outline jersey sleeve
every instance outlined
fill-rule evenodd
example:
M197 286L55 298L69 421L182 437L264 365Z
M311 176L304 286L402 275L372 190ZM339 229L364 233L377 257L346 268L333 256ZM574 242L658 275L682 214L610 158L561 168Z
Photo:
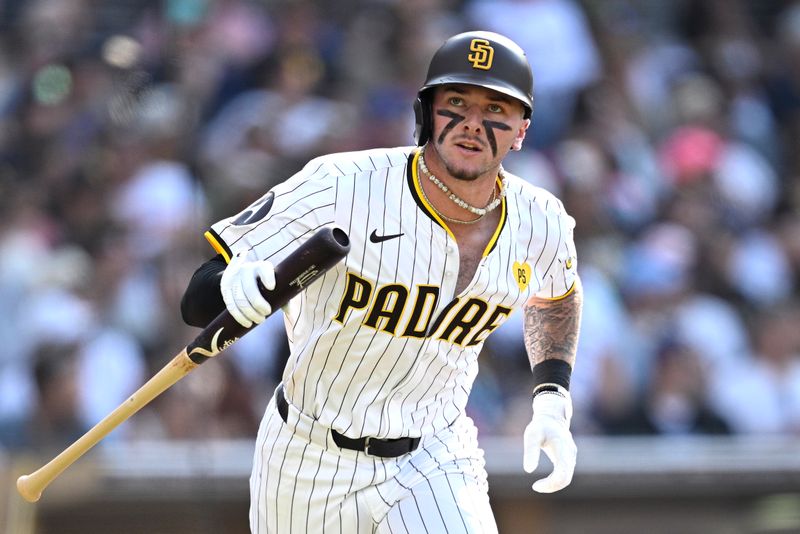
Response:
M573 290L577 275L577 262L576 251L573 236L575 221L565 210L561 202L553 197L548 202L545 210L544 245L535 263L536 275L541 282L540 289L534 293L536 297L555 300L565 297Z
M325 164L312 160L305 168L287 180L277 185L260 198L236 214L213 224L204 234L211 245L228 263L232 256L241 251L254 251L256 258L278 263L321 227L333 224L336 189L336 178L325 172Z

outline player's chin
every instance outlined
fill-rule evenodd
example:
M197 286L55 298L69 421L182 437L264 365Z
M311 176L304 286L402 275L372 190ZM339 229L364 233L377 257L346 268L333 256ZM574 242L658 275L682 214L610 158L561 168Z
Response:
M466 180L475 180L484 174L487 170L491 168L494 163L490 154L487 152L472 158L456 158L455 166L457 171L456 177Z
M453 167L450 172L452 176L460 180L469 181L473 181L480 177L483 173L483 165L468 165L464 162L460 162Z

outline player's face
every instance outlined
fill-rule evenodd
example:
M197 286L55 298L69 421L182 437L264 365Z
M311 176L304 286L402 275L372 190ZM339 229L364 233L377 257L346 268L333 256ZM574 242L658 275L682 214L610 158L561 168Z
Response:
M460 84L438 86L434 92L432 101L433 131L432 141L439 156L450 174L457 179L473 180L487 173L494 173L502 160L512 148L517 150L521 148L530 120L524 119L524 106L517 100L487 88Z

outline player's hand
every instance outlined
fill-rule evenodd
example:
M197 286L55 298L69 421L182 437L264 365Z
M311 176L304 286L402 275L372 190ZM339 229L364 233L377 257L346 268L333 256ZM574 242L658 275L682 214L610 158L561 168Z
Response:
M253 251L236 253L223 272L220 286L223 299L228 311L235 320L244 327L248 328L254 324L260 324L272 311L271 306L261 293L258 286L259 279L266 289L271 290L275 288L275 272L272 264L268 261L264 261L250 258Z
M570 484L576 463L577 449L569 428L572 411L571 398L567 390L560 388L558 392L552 391L542 391L533 397L533 416L524 433L524 470L530 474L535 470L539 462L540 450L544 451L553 464L553 472L548 476L535 482L532 487L536 492L551 493L562 489Z

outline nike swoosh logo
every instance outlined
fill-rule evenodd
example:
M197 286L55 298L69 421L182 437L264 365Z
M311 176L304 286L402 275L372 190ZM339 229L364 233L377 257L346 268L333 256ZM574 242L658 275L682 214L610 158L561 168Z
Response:
M395 234L382 235L382 236L377 235L377 230L373 230L373 231L369 237L369 240L373 243L378 243L397 238L403 235L403 233Z

